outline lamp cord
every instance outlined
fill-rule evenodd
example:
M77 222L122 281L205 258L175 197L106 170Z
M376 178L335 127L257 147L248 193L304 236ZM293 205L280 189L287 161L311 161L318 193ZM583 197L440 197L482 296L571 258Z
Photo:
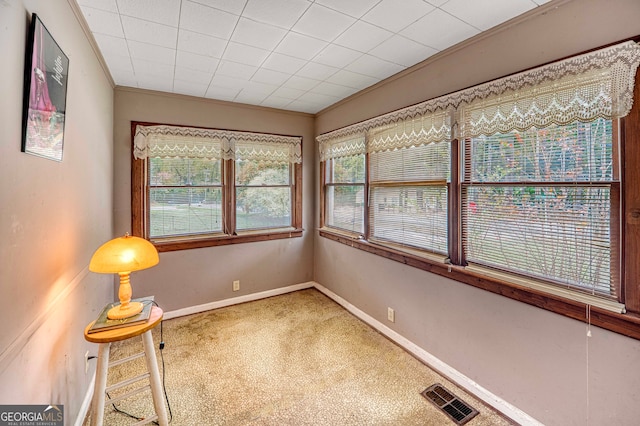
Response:
M163 338L163 325L164 319L160 323L160 340L159 347L161 359L162 369L162 386L169 413L169 418L168 422L171 423L173 416L170 404L166 390L165 377L165 364L163 355L163 351L165 344ZM111 404L115 411L125 415L136 420L140 421L144 419L143 417L140 417L127 412L117 407L115 403ZM158 307L160 306L156 302L152 300L151 303ZM159 425L158 421L153 421L154 425ZM108 392L105 392L107 397L111 398Z

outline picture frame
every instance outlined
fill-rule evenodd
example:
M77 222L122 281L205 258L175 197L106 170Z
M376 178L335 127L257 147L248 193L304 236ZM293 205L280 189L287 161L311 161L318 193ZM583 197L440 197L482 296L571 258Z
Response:
M22 152L57 161L62 161L66 112L66 99L68 76L69 60L42 22L37 14L33 13L28 36L28 40L25 57L25 67L23 101L22 138Z

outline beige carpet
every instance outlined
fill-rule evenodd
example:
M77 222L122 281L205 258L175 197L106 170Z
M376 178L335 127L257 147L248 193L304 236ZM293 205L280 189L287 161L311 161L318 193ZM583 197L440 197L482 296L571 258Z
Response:
M311 289L165 321L164 326L166 387L173 414L172 425L451 425L456 424L419 393L433 383L440 383L481 413L466 425L507 425L512 423L427 367L373 329L316 290ZM153 413L150 392L146 391L118 404L120 409L139 416ZM109 373L109 385L144 371L140 359L126 365L112 368ZM135 338L112 344L111 360L141 351L141 339ZM131 424L132 420L108 405L105 411L105 425ZM159 327L153 334L156 347L159 341Z

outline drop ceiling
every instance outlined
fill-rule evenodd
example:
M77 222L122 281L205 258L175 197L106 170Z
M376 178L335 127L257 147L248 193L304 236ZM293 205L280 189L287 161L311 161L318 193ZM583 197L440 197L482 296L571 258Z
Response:
M310 113L315 113L345 98L454 45L539 6L550 0L220 0L77 0L116 85L146 89Z

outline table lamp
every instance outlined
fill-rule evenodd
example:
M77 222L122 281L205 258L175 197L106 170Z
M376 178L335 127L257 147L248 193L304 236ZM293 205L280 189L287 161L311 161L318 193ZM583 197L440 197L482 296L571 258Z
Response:
M120 303L109 310L107 315L108 319L124 319L135 315L141 312L143 308L143 304L139 302L131 302L132 290L129 276L131 272L146 269L158 264L159 258L157 250L150 242L145 239L126 234L122 237L118 237L107 242L97 249L90 262L89 270L98 273L118 273L120 277L120 282L118 294Z

